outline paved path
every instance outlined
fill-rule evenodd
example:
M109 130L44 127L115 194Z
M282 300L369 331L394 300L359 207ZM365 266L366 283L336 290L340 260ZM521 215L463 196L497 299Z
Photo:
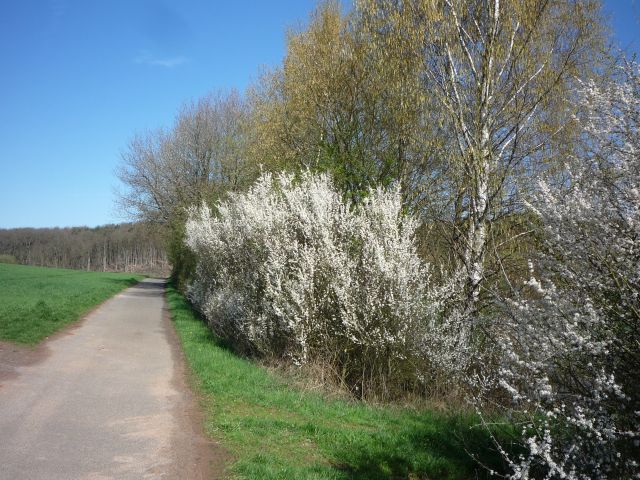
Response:
M146 280L119 294L96 309L78 326L58 335L40 348L45 350L38 361L16 367L11 375L0 376L0 479L161 479L178 478L183 479L214 478L220 473L223 455L201 435L197 405L184 380L184 365L173 330L168 319L163 294L163 281Z

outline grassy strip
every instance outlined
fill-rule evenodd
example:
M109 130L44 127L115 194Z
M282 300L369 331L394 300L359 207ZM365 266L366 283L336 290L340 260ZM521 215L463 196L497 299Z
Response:
M17 265L0 264L0 339L27 344L34 344L72 322L78 320L83 314L121 290L138 282L144 276L129 274L88 272Z
M490 447L491 443L484 430L475 426L479 421L472 415L456 415L427 410L421 411L391 407L375 407L361 403L327 399L318 394L288 386L284 380L248 360L240 358L224 347L192 310L181 294L169 286L167 296L171 314L197 385L205 400L207 412L206 427L210 435L220 440L236 459L230 468L235 477L257 479L385 479L389 478L426 479L461 479L486 477L486 472L472 460L467 452L473 452L487 465L499 471L500 461Z

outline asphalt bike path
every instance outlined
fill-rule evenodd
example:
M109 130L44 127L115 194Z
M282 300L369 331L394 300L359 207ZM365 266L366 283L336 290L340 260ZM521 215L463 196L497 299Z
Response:
M78 326L68 329L39 347L45 351L37 361L15 367L12 375L0 379L0 479L92 479L186 479L217 478L222 473L224 453L202 434L198 403L185 381L186 370L176 335L169 319L164 297L164 280L147 279L115 296L90 313Z

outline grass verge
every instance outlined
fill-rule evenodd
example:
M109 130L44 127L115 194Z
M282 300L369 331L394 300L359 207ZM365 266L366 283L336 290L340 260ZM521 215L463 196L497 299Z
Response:
M463 479L487 477L486 472L468 454L473 453L486 465L497 471L501 471L501 461L491 447L491 441L475 416L470 414L454 414L428 410L415 411L407 408L371 406L360 402L328 399L319 394L292 387L282 378L248 360L234 355L214 336L180 293L170 286L166 293L172 318L199 391L203 395L206 411L206 430L233 454L235 460L229 468L233 478L264 479Z
M144 276L129 274L89 272L18 265L0 264L0 339L26 344L34 344L72 322L78 320L83 314L121 290L138 282Z

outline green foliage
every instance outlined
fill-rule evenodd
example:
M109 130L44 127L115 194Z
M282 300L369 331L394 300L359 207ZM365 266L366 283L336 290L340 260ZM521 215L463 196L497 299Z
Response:
M386 102L390 88L387 76L367 60L367 44L351 26L352 17L343 15L340 2L329 0L320 2L311 16L309 26L301 31L288 31L286 54L282 67L264 77L249 92L253 114L251 134L254 138L253 147L249 149L249 158L264 165L267 170L276 171L287 170L297 172L309 169L315 172L329 172L348 200L357 201L366 196L369 188L387 184L398 179L399 166L405 159L397 145L398 129L404 124Z
M143 277L139 275L112 273L100 273L15 265L0 264L0 339L29 344L34 344L68 324L77 320L85 313L117 292L138 282Z
M196 263L196 258L194 253L186 246L184 241L185 235L185 222L181 219L176 219L171 227L167 244L167 252L169 261L172 265L171 278L180 289L184 289L193 276L195 271Z
M329 399L319 394L290 386L284 378L235 355L220 342L175 289L169 287L167 297L172 317L198 388L203 395L207 415L206 430L234 455L235 461L230 468L236 478L285 479L368 479L401 478L458 479L486 477L486 473L466 452L477 455L482 462L497 471L503 471L498 455L490 447L491 441L486 430L476 425L479 421L475 415L466 413L448 413L426 409L374 406L359 402Z

